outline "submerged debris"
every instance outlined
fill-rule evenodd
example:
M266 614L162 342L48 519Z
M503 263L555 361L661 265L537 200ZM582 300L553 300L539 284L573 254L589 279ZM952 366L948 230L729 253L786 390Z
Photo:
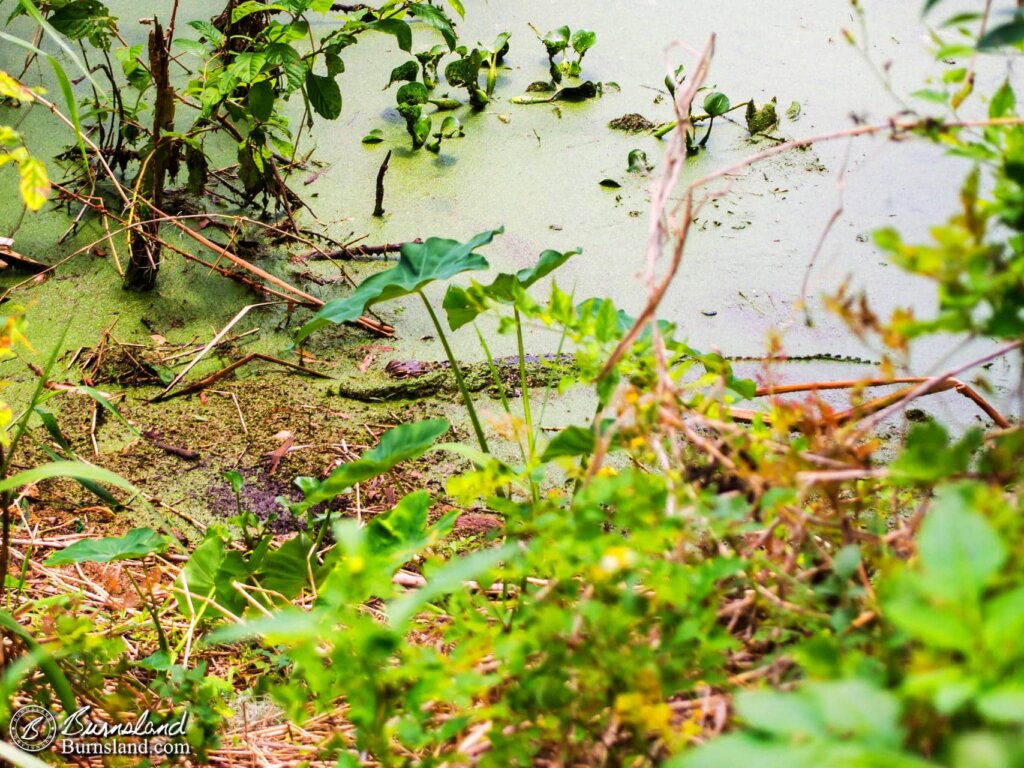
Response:
M765 132L775 127L778 123L778 119L775 100L766 103L758 110L752 100L748 103L745 116L748 129L752 135Z
M609 122L609 127L616 130L621 130L633 133L641 132L651 130L655 128L655 124L639 113L628 113Z

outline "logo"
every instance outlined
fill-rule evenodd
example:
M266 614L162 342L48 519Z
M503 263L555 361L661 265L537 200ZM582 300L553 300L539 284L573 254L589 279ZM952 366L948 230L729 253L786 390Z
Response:
M61 755L78 757L115 755L148 757L191 754L191 749L185 738L189 712L183 710L178 717L172 714L154 718L150 710L142 710L132 721L122 718L115 722L94 718L91 706L82 707L66 715L60 724L51 712L37 705L29 705L17 710L10 719L9 738L18 747L26 752L37 753L52 747Z
M13 715L9 724L9 735L14 744L26 752L35 753L46 749L52 745L57 737L59 731L57 722L53 714L40 706L30 705L18 709Z

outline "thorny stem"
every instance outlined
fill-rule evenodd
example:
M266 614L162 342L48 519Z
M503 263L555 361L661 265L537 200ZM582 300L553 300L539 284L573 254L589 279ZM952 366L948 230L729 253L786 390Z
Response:
M485 453L490 453L488 445L474 404L458 362L451 348L438 318L429 301L421 289L417 291L426 308L438 335L450 364L454 376L469 415L473 429L481 449Z

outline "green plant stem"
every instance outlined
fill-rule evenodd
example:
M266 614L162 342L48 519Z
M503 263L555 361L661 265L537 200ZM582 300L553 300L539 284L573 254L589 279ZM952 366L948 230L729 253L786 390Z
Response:
M60 352L70 327L70 320L64 327L48 359L41 376L39 376L27 407L15 424L12 436L8 443L6 451L0 452L0 480L6 479L10 469L10 465L19 443L25 433L32 414L43 393L47 379ZM0 514L2 518L0 525L0 605L5 604L7 595L6 584L10 553L10 532L11 520L10 509L14 496L13 488L0 494Z
M669 133L679 125L679 121L674 120L660 125L654 130L653 135L656 138L662 138ZM695 117L690 117L689 122L694 125L709 119L713 120L715 116L705 114ZM721 114L723 115L741 108L745 108L749 102L749 100L733 106Z
M484 352L491 376L496 386L503 409L506 414L511 415L511 406L508 400L504 384L501 379L500 374L489 348L478 326L474 323L474 329L478 337L480 345ZM520 454L524 462L527 460L527 455L526 450L521 441L517 438L517 443Z
M705 147L710 137L713 126L714 120L713 116L708 123L708 127L707 131L702 139L699 144L700 147Z
M325 515L324 521L318 530L316 538L314 542L313 549L314 556L319 549L326 531L330 527L331 510L328 508Z
M535 439L525 360L525 348L521 317L518 307L514 307L514 314L516 329L521 395L523 405L524 419L526 424L529 456L533 456L535 452Z
M497 54L492 54L489 63L489 67L486 84L486 94L489 96L493 95L496 86L497 72L498 67L497 62Z
M8 614L0 610L0 626L4 632L17 637L23 642L26 649L32 654L37 665L51 685L65 712L74 712L77 708L76 699L69 680L59 666L54 655L38 643L31 634Z
M156 608L143 592L130 571L126 568L124 572L150 614L157 632L160 649L166 653L169 653L169 645L159 619L159 615Z
M485 453L490 453L490 451L473 402L465 382L461 369L435 312L422 290L417 290L426 308L442 344L466 407L476 436L481 449Z

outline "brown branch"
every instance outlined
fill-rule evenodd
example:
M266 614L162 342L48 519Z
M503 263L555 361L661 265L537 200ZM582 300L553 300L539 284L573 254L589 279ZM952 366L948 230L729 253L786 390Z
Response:
M314 370L285 360L261 353L251 353L216 372L182 389L170 394L162 393L153 400L160 401L192 393L203 389L216 382L239 367L255 360L261 360L274 363L318 378L331 379L329 375Z
M707 74L716 38L712 35L705 46L687 89L683 91L678 89L674 103L679 125L666 151L666 169L652 195L652 208L647 259L647 281L651 289L650 299L630 330L617 346L598 375L598 380L606 377L654 318L657 308L678 270L685 248L685 244L693 218L693 187L689 188L683 202L683 213L674 240L672 257L669 269L660 282L656 282L655 267L662 250L667 228L663 217L667 202L674 189L687 155L684 136L690 124L690 107Z
M296 296L313 306L318 307L324 305L323 301L294 287L273 275L238 257L154 206L150 206L154 213L166 219L190 238L239 266ZM88 136L83 134L82 139L93 151L99 164L103 167L122 201L130 208L133 204L104 157L102 151ZM372 318L362 317L355 321L359 325L380 335L391 336L394 332L393 328ZM48 109L70 128L74 129L74 124L54 104L38 94L33 94L33 98ZM124 225L124 221L113 215L100 204L97 209L102 210Z
M925 395L953 389L977 404L996 425L1003 429L1011 427L1009 421L974 389L966 383L954 378L939 382L927 377L899 377L890 379L847 380L824 382L813 382L771 386L758 388L755 392L755 397L770 396L797 392L878 387L899 384L919 384L925 382L933 382L934 386L921 394ZM887 395L843 412L839 416L840 421L847 421L856 416L862 416L874 412L888 404L897 401L911 390L905 389L900 392Z
M393 151L389 149L379 169L376 179L376 186L375 207L373 213L373 217L383 217L385 212L383 207L384 191L384 180Z
M941 392L954 390L973 402L1001 429L1011 428L1010 422L978 392L968 384L950 376L945 378L939 377L903 377L888 379L847 380L824 382L811 382L761 387L755 391L755 397L775 396L790 393L889 386L900 384L920 384L920 387L905 388L897 392L880 397L837 413L833 417L838 424L845 424L878 413L894 404ZM733 420L748 423L759 417L766 423L770 421L770 414L754 409L730 408L729 412Z
M142 433L151 443L155 447L168 453L189 461L197 461L201 458L199 453L182 447L172 445L161 441L159 433L154 430L150 430Z
M337 259L344 260L349 260L365 256L378 255L385 255L389 253L399 252L406 243L386 243L379 245L357 246L349 246L328 252L318 251L311 251L299 257L302 261L333 260ZM408 242L415 244L423 244L420 237Z
M917 397L939 390L934 388L940 384L951 380L968 370L1005 355L1014 350L1024 346L1024 339L1003 346L992 352L944 373L926 380L917 386L909 389L898 400L876 412L871 418L865 420L850 436L850 441L856 441L863 438L868 432L887 418L900 410ZM1009 425L1005 423L1004 428Z

